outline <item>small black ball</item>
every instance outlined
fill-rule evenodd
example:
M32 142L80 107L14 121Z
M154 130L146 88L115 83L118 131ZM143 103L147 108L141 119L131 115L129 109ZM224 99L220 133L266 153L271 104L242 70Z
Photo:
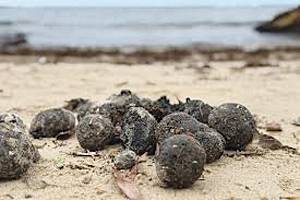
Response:
M131 107L124 117L124 123L122 128L121 139L125 147L133 151L139 155L141 155L146 152L154 153L155 143L155 135L154 133L157 123L155 119L148 111L141 107Z
M92 151L96 151L101 150L112 140L114 133L114 128L110 120L100 115L86 115L80 122L76 128L75 133L81 147L88 150Z
M226 145L225 148L229 150L243 150L246 146L248 144L252 141L254 134L257 132L256 125L254 118L247 108L239 104L232 103L228 103L220 106L212 110L209 116L208 122L210 127L215 129L222 134L226 141Z
M27 136L25 129L16 126L15 122L0 122L0 179L15 179L20 177L26 173L29 168L32 164L32 163L36 162L40 159L40 155Z
M172 113L172 104L171 104L169 99L165 96L163 96L158 99L154 101L152 101L148 99L143 99L142 102L142 106L152 114L159 123L163 118L164 117Z
M29 132L34 138L49 137L56 137L59 133L73 130L75 128L76 120L75 116L72 112L65 109L59 108L55 108L53 109L49 109L41 112L36 115L32 120Z
M206 152L206 163L211 163L217 160L223 155L225 148L225 142L226 144L224 137L219 133L217 131L206 126L206 128L203 128L197 132L196 132L195 136L194 136L197 141L202 145Z
M119 153L116 157L114 161L114 163L115 167L119 170L124 169L130 169L136 164L137 156L135 152L127 149Z
M123 119L125 114L126 114L130 107L139 106L141 105L141 101L139 97L131 92L130 90L122 90L119 94L115 94L109 97L104 103L100 104L94 104L94 105L90 107L89 111L86 113L91 114L99 114L105 117L110 119L116 130L114 134L115 134L113 140L112 139L112 144L119 143L120 141L121 128L123 124Z
M206 123L207 125L208 121L208 117L211 111L212 109L213 111L213 107L207 104L200 100L192 100L188 98L187 97L186 102L184 105L184 109L183 112L185 112L190 115L192 116L200 122Z
M203 127L203 124L198 121L193 117L189 115L186 113L181 112L177 112L166 116L159 122L155 131L155 134L156 140L159 145L166 139L173 136L174 135L184 134L188 134L193 135Z
M185 188L191 186L203 173L206 156L204 148L192 137L185 135L177 135L171 137L167 139L162 143L156 156L156 172L158 177L166 186L174 188Z

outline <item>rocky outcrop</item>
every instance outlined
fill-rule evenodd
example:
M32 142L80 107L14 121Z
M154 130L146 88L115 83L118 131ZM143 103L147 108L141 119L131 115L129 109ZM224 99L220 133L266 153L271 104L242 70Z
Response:
M279 33L283 32L300 33L300 7L294 9L283 13L278 15L272 20L268 22L263 23L256 27L256 30L260 32L270 32Z

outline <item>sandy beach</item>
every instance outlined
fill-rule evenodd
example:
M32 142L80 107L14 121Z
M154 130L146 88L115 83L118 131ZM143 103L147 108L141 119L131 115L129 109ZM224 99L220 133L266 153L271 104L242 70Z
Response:
M300 127L292 125L292 121L300 116L300 59L297 59L297 52L283 52L279 57L277 51L269 52L268 63L264 66L245 66L246 58L237 54L228 55L224 51L217 55L227 55L226 59L217 59L213 56L201 55L186 57L180 61L154 62L147 64L136 62L118 64L95 59L62 59L55 62L37 62L38 58L2 55L0 66L0 111L17 113L24 119L28 127L34 115L43 109L63 106L65 101L77 97L89 98L96 101L103 101L113 93L117 93L122 89L129 89L140 96L148 97L155 99L166 94L174 103L178 99L183 100L187 97L201 99L215 106L228 102L235 102L243 104L257 117L259 131L274 137L283 143L300 151ZM149 157L138 165L139 171L135 181L145 200L164 199L217 199L253 199L270 200L287 199L291 197L300 197L300 155L284 150L273 151L269 150L262 154L236 155L224 155L219 161L205 166L205 172L195 185L189 189L177 190L162 188L155 173L155 166L153 158ZM112 174L112 158L120 150L121 146L112 146L100 152L100 156L94 157L73 156L72 153L82 151L74 135L73 137L62 142L54 139L31 140L41 153L42 159L30 169L26 175L18 180L0 182L0 199L67 199L125 199L115 184ZM274 121L279 123L283 130L279 132L268 132L264 129L265 123Z

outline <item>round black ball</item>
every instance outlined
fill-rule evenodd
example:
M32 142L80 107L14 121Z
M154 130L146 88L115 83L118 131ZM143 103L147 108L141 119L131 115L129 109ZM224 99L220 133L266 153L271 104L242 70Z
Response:
M174 188L185 188L191 186L203 173L206 156L204 148L192 137L185 135L177 135L167 139L162 143L156 156L156 172L158 177L166 186Z
M254 118L250 112L247 108L239 104L233 103L227 103L220 106L212 110L209 116L208 121L209 126L215 129L222 134L226 141L226 145L225 148L229 150L243 150L246 146L248 144L252 141L254 134L257 132L256 125Z

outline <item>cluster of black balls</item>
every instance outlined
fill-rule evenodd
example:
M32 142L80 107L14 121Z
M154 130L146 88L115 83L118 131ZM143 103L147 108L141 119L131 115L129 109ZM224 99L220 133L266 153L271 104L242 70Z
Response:
M125 150L116 157L115 164L117 169L126 169L132 167L136 161L136 155L149 154L155 154L157 177L167 186L175 188L184 188L190 186L202 175L205 163L211 163L217 160L222 156L225 149L232 150L243 150L251 141L256 131L256 125L253 117L246 107L239 104L229 103L214 108L200 100L192 100L188 98L183 102L172 104L166 96L160 98L154 101L147 98L141 98L127 90L122 90L119 94L113 95L103 103L95 102L82 98L70 100L64 108L50 109L40 113L32 120L30 131L34 138L47 137L54 137L63 132L74 131L81 148L90 151L99 151L111 144L121 143Z

